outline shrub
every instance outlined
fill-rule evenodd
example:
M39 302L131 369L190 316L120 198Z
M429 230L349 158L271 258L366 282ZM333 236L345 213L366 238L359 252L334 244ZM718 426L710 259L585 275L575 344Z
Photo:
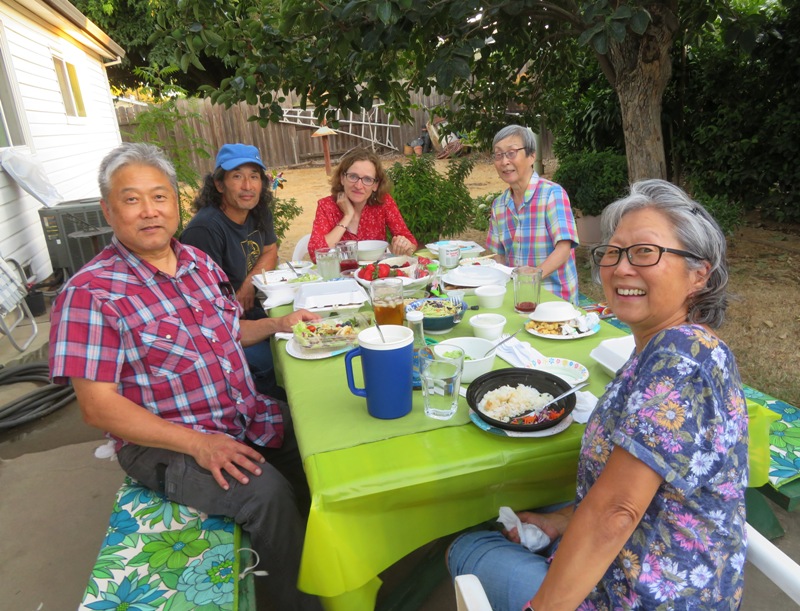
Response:
M284 199L279 198L273 191L272 208L274 227L278 242L282 242L285 234L291 224L292 220L301 215L303 210L297 203L296 198Z
M473 202L468 189L464 182L474 166L474 158L464 157L449 161L447 174L443 175L437 172L432 155L422 155L409 158L407 163L395 163L387 172L394 184L392 192L405 221L409 228L421 245L438 240L443 237L451 237L463 232L473 220Z
M481 231L488 231L491 212L491 207L493 202L502 192L494 192L473 198L473 216L471 226L473 229Z
M584 216L599 216L607 205L625 195L629 187L626 157L609 151L587 152L571 154L561 162L552 179L566 190L573 208L579 209Z

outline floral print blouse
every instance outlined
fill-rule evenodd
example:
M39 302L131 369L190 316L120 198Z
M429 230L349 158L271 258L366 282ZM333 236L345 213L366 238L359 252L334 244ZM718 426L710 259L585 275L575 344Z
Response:
M664 330L652 339L640 354L633 355L610 385L587 424L578 469L578 504L599 477L615 445L625 449L663 477L662 484L630 539L580 609L737 609L742 600L746 537L744 494L748 479L748 442L747 413L742 385L733 355L726 345L702 327L689 324Z
M417 245L417 241L405 223L397 205L391 196L386 194L382 203L375 205L367 205L363 207L356 235L346 229L340 240L350 240L390 240L387 231L391 232L391 236L404 236ZM343 214L331 195L318 201L316 214L308 247L309 257L315 262L315 250L328 246L325 237L343 218Z

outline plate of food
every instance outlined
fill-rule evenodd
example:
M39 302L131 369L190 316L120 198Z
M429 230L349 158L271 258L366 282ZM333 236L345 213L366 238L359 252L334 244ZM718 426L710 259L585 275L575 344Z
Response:
M292 336L286 343L286 352L292 357L303 360L317 360L330 358L339 355L344 354L353 348L353 346L329 350L319 349L308 349L301 346Z
M368 289L372 281L376 279L391 277L396 277L401 279L405 291L427 287L431 280L431 276L426 266L431 260L421 257L393 257L380 261L363 265L356 270L353 276L358 283Z
M449 299L443 298L427 298L413 301L404 307L406 311L416 310L423 312L423 328L426 334L444 334L452 330L461 319L468 306L464 300L458 305Z
M530 320L525 325L526 331L532 335L548 339L567 340L577 339L593 335L600 330L599 317L596 313L591 313L566 320L536 320L536 311L529 316Z
M374 324L374 319L370 313L357 313L349 316L330 317L317 321L301 321L292 326L293 338L297 345L307 350L316 350L331 351L346 348L350 348L356 345L358 333L362 330Z
M563 379L573 386L582 382L589 378L589 370L583 365L570 359L555 357L546 357L537 359L531 364L534 369L551 373Z
M468 403L473 412L483 421L496 428L512 431L537 431L552 428L568 417L576 405L576 398L574 393L545 408L546 403L561 394L571 389L571 385L560 377L548 372L524 368L510 368L490 372L476 378L469 386L466 397Z

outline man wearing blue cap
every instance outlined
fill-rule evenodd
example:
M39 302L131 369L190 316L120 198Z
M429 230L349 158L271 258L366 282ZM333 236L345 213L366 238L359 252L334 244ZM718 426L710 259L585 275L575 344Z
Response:
M244 144L223 144L217 155L214 171L206 176L202 187L193 204L196 213L181 235L180 241L203 250L221 267L228 277L245 312L244 319L257 319L265 317L265 312L256 299L252 275L276 268L278 248L271 207L272 196L265 172L266 168L256 147ZM245 349L247 361L259 392L282 400L286 398L284 390L277 385L269 342L265 341Z

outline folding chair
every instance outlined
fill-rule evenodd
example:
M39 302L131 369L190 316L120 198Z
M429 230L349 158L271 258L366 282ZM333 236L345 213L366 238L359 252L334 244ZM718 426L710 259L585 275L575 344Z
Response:
M15 261L10 259L7 261L0 257L0 332L7 335L13 346L20 352L25 351L38 334L38 328L35 320L25 300L27 293L25 282L25 275L21 266ZM12 332L25 319L29 319L31 332L28 338L21 344L14 338ZM7 322L6 317L14 318L12 323ZM12 265L17 269L13 269Z
M292 257L292 261L302 261L308 254L308 245L312 234L306 234L300 238L295 246Z

